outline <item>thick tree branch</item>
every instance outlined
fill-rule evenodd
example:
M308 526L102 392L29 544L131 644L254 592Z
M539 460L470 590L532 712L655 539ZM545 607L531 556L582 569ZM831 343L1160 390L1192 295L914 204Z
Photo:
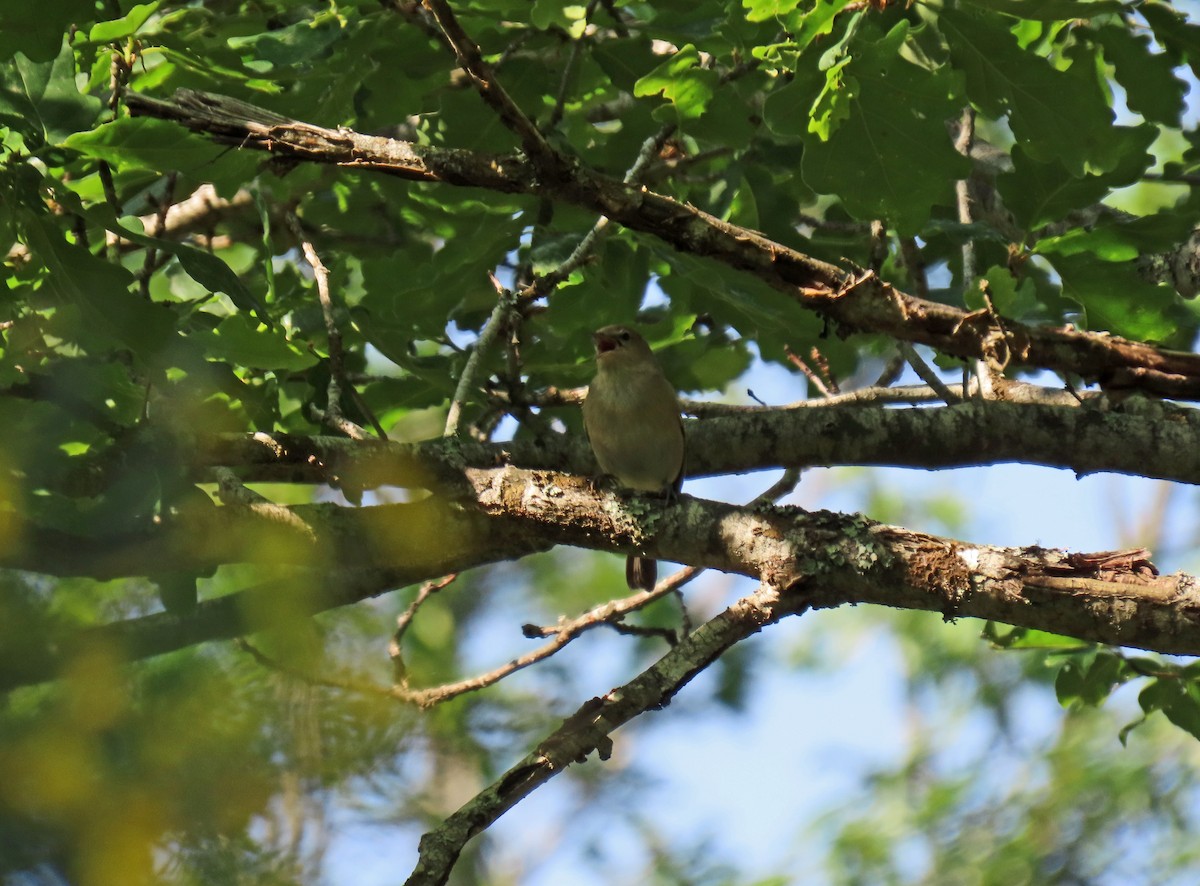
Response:
M836 321L847 331L869 331L936 348L946 354L970 360L993 360L1003 354L1002 364L1040 367L1112 385L1180 399L1200 399L1200 354L1167 350L1114 336L1068 328L1030 327L1005 318L1003 330L990 317L909 295L870 274L856 275L660 194L600 175L577 164L568 176L539 176L536 164L523 157L485 155L362 135L347 129L331 130L296 121L223 96L179 90L171 102L128 93L125 100L132 113L176 120L189 128L241 147L266 151L285 161L307 161L367 169L411 179L481 187L496 191L553 197L599 213L631 229L654 235L682 252L708 257L756 276L804 306Z
M1135 397L1116 407L1105 398L1091 398L1080 404L1065 395L1061 405L971 399L953 406L883 409L847 396L829 401L811 401L789 408L745 408L737 413L687 422L689 478L773 468L845 465L892 466L937 469L1015 462L1067 469L1081 475L1106 471L1200 485L1200 410ZM220 466L236 468L246 481L323 482L344 478L363 488L385 485L451 489L461 481L461 466L482 468L505 464L586 474L596 470L589 448L581 438L563 435L493 444L467 440L408 444L263 434L213 438L201 445L197 469Z
M355 509L316 505L291 508L316 535L313 543L290 527L254 514L222 514L176 527L161 539L139 539L133 551L122 550L122 539L107 540L118 551L98 564L135 563L146 570L168 562L198 570L206 563L179 559L179 538L187 538L203 558L220 552L234 560L315 567L319 592L310 596L306 612L322 611L380 591L381 586L407 584L563 544L625 554L635 553L754 577L788 591L801 592L814 609L862 603L940 612L949 617L977 617L1107 643L1181 654L1200 654L1200 596L1192 575L1157 576L1143 557L1078 556L1055 550L977 545L880 524L865 518L772 505L738 506L683 496L669 505L654 497L598 491L589 478L508 467L464 470L473 500L450 504L432 499L417 505L388 505ZM187 644L229 634L229 612L262 612L269 599L252 601L235 594L201 604L191 616L153 616L135 621L138 627L112 625L69 638L53 638L55 648L70 648L83 637L138 630L173 632ZM23 672L18 684L52 677L55 655L47 655ZM339 592L339 567L361 571L364 583ZM170 648L170 641L146 639L156 652ZM241 621L247 631L264 625Z

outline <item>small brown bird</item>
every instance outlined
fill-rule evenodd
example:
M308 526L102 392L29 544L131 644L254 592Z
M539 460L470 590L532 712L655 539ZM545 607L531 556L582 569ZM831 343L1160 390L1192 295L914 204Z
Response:
M601 328L593 336L596 351L597 371L583 406L584 425L594 453L602 470L633 490L649 492L678 491L682 483L684 460L684 438L680 407L675 390L661 370L648 344L638 332L626 326L614 325ZM630 555L626 564L626 578L630 588L652 589L656 582L657 569L655 560Z

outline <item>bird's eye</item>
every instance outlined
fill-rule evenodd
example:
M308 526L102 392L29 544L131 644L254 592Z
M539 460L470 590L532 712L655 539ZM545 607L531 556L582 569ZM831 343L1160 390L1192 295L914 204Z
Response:
M620 340L627 343L630 339L630 333L627 331L622 331L619 335Z

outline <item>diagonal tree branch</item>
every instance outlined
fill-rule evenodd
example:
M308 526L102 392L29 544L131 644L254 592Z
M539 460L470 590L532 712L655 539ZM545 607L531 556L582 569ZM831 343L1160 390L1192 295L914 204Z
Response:
M478 46L463 29L446 0L422 0L422 4L434 17L455 54L460 65L484 101L492 108L503 123L519 138L523 148L543 176L559 178L569 175L565 158L551 146L539 129L516 104L484 60Z
M292 120L246 103L215 95L179 89L171 102L128 93L125 101L132 113L176 120L191 129L244 148L263 150L282 160L316 162L367 169L412 179L481 187L505 193L523 193L551 197L594 211L634 230L655 236L682 252L708 257L756 276L802 305L835 321L849 331L862 330L930 346L954 357L1052 369L1109 385L1182 399L1200 399L1200 355L1168 350L1106 334L1065 328L1027 326L1005 318L1002 330L991 317L906 294L872 274L854 274L646 188L632 186L576 165L563 177L540 176L536 164L523 157L484 155L362 135L347 129L331 130Z
M435 828L420 839L418 864L406 882L407 886L433 886L445 883L467 840L492 824L506 811L574 762L582 762L595 749L603 761L611 754L611 732L641 713L665 706L684 685L731 646L787 615L803 612L807 605L798 595L782 595L776 589L764 584L757 592L741 599L693 632L652 666L623 686L586 703L515 766Z

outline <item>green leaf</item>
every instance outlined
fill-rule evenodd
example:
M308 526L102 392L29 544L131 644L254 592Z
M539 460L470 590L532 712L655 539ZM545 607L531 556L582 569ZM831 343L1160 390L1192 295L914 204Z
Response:
M961 108L959 77L945 67L930 71L907 62L900 52L910 29L907 21L901 21L880 41L857 46L850 69L859 85L857 99L848 105L846 119L837 126L827 142L811 141L805 145L801 168L804 181L817 192L837 194L850 213L862 220L885 218L903 234L914 233L926 223L933 205L953 201L953 180L969 174L969 161L956 153L943 123Z
M723 391L732 382L746 372L752 361L752 356L744 339L726 340L714 343L702 338L693 337L685 339L674 346L661 358L664 369L678 389L685 391Z
M1052 22L1088 18L1105 14L1125 11L1125 5L1117 0L964 0L964 4L1014 16L1021 19Z
M797 11L788 17L788 29L792 35L792 48L798 52L803 52L814 41L831 33L837 16L841 12L850 4L851 0L818 0L809 11Z
M1105 174L1072 175L1057 162L1041 163L1034 159L1019 145L1012 150L1013 171L997 176L997 187L1006 206L1026 229L1033 229L1063 217L1073 210L1088 207L1098 202L1112 190L1130 184L1138 179L1151 159L1146 150L1154 135L1145 128L1111 127L1110 134L1112 143L1123 146L1124 153L1118 165Z
M786 15L797 7L799 0L742 0L742 7L747 10L746 19L752 22L768 21Z
M1156 40L1167 49L1170 53L1183 56L1196 76L1200 76L1200 26L1188 22L1186 13L1162 2L1147 2L1140 5L1138 10L1153 30Z
M611 237L602 241L597 251L598 260L582 268L582 278L577 285L560 289L550 300L542 317L548 329L554 330L557 338L569 340L586 340L591 332L618 319L633 319L641 305L650 277L647 250L633 248L624 239ZM577 236L570 239L572 244L578 244Z
M101 222L110 231L141 245L163 251L176 256L185 272L212 293L225 293L239 309L255 313L262 322L272 326L264 301L247 287L227 264L215 254L182 243L149 236L135 231L111 218L111 213L106 211Z
M556 27L568 34L574 39L579 39L586 28L588 21L586 13L587 8L586 4L565 4L560 0L535 0L533 7L530 11L530 20L537 28L544 29Z
M993 644L1006 649L1039 649L1057 652L1084 651L1091 648L1093 644L1072 637L1034 629L1014 627L988 621L982 633L983 637Z
M93 256L84 248L68 244L58 230L36 217L26 219L25 229L31 251L48 268L44 288L63 301L79 308L87 325L77 330L80 345L90 351L97 345L109 347L116 345L127 347L139 361L152 363L174 335L175 321L173 312L165 306L153 304L129 291L134 277L123 268Z
M1051 262L1062 278L1063 294L1084 307L1087 328L1103 330L1142 341L1164 341L1178 328L1178 297L1169 287L1149 283L1142 279L1133 265L1126 262L1105 262L1090 252L1070 255L1055 255Z
M189 132L177 124L170 121L144 117L135 118L124 117L101 125L88 132L79 132L64 141L64 145L86 155L107 161L121 168L142 168L165 172L177 171L189 173L206 181L205 168L229 149L215 144Z
M840 124L849 119L859 97L860 84L857 78L846 75L846 70L852 59L846 56L834 64L824 68L825 80L824 85L814 101L808 114L806 130L817 135L823 142L827 142Z
M991 266L981 277L987 281L995 308L1001 315L1023 321L1039 313L1041 306L1034 281L1028 278L1018 280L1007 267ZM982 292L973 287L966 295L965 304L971 311L986 307ZM1057 635L1046 634L1047 637L1057 638Z
M955 68L964 72L969 99L993 119L1009 115L1012 130L1023 151L1037 161L1062 163L1075 177L1085 174L1089 162L1100 156L1107 156L1114 118L1097 77L1093 52L1079 45L1069 68L1062 72L1041 57L1021 49L1004 20L994 15L976 15L945 8L938 18L938 26L945 36Z
M23 2L19 0L7 0L0 4L0 59L6 59L19 52L33 62L49 61L59 55L66 32L72 23L84 23L94 16L95 3L91 0L57 0L51 3Z
M232 49L249 52L251 57L268 62L275 68L284 68L299 65L310 65L320 57L344 35L343 23L338 16L325 14L302 20L278 29L252 35L232 37L227 42Z
M6 471L18 472L23 476L26 493L38 490L66 474L71 460L64 451L65 444L83 440L95 435L95 427L58 403L7 396L0 398L0 426L6 430L0 442L0 454ZM5 484L3 499L9 497L14 491L11 485Z
M1059 704L1064 707L1069 707L1077 701L1082 701L1082 696L1084 685L1084 669L1076 659L1066 661L1056 676L1055 685L1055 692Z
M660 95L670 102L679 118L688 119L700 117L712 96L717 83L717 74L713 71L702 68L698 51L694 45L688 44L636 82L633 95L640 97Z
M1174 679L1156 679L1147 685L1139 695L1139 703L1144 711L1148 714L1160 709L1173 724L1200 739L1200 704L1193 695L1189 693L1182 681Z
M309 368L318 362L317 356L309 351L301 349L288 340L281 329L260 328L242 313L225 318L214 330L192 333L190 337L201 343L208 358L251 369L297 371Z
M636 84L659 65L659 58L653 54L651 39L634 37L627 41L603 41L590 46L590 50L592 57L614 86L624 91L632 93Z
M804 66L797 70L791 81L771 91L763 104L763 117L771 131L780 135L795 138L803 138L813 131L825 138L832 129L824 122L817 124L811 122L820 113L814 109L819 99L825 99L825 92L829 87L829 72L822 73L814 66Z
M1154 51L1149 35L1133 33L1125 27L1106 25L1093 30L1094 37L1102 46L1106 61L1113 65L1114 77L1124 90L1129 108L1152 122L1178 127L1184 108L1184 95L1189 87L1175 75L1175 65L1166 54Z
M1109 652L1102 651L1097 654L1088 668L1082 683L1080 696L1083 703L1092 706L1097 706L1107 698L1111 691L1126 680L1126 668L1124 660L1119 656Z
M1059 236L1047 238L1038 241L1035 251L1041 254L1075 255L1080 253L1091 252L1104 261L1112 262L1131 261L1139 255L1137 247L1122 238L1118 230L1109 227L1090 230L1074 228Z
M137 33L142 26L159 7L163 0L153 0L153 2L133 6L125 16L114 20L94 24L89 33L88 39L97 43L107 43L119 40Z
M21 53L9 64L0 65L0 119L7 116L19 119L21 132L34 133L48 144L57 145L79 130L90 128L103 107L99 99L81 94L76 84L74 55L70 47L63 43L57 56L50 60L35 62Z

